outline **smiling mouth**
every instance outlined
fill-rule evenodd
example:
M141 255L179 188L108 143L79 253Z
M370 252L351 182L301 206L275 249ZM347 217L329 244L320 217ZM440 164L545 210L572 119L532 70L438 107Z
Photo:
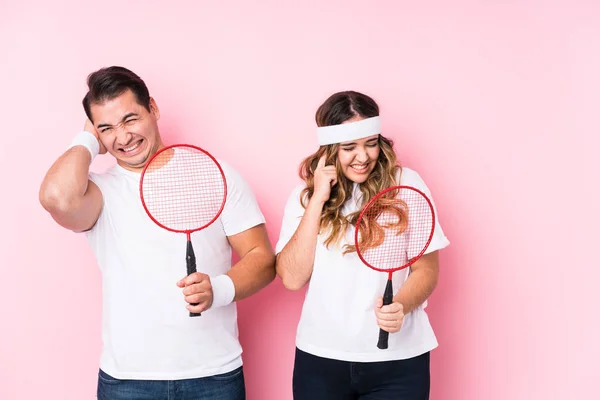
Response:
M122 154L129 155L135 153L136 151L140 146L143 140L144 139L140 139L140 140L134 142L130 145L126 147L119 148L119 152L124 153Z
M354 164L350 165L351 169L356 172L359 173L365 173L368 169L369 163L365 163L363 164Z

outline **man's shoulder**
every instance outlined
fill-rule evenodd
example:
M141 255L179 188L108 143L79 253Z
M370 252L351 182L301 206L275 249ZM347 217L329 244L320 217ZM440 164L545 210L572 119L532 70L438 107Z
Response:
M229 190L233 189L241 192L251 191L249 184L240 169L235 167L228 162L221 159L216 159L221 168L223 172Z
M111 180L118 179L123 175L119 173L118 167L117 165L113 165L102 171L91 171L90 169L89 176L92 178L102 180Z
M105 170L100 172L90 171L88 175L89 180L96 184L105 196L111 189L120 190L123 188L123 185L131 185L131 179L127 179L126 175L119 167L115 165Z
M241 177L241 175L237 168L236 168L228 162L221 159L216 158L216 159L222 170L226 178L230 176L235 177Z

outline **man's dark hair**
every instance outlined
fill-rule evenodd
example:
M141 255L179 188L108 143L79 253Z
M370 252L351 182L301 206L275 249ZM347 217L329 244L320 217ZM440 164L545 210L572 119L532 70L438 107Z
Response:
M89 90L82 101L85 112L88 118L92 121L90 109L91 104L96 104L111 100L119 96L128 90L131 90L135 96L138 103L150 111L150 97L148 89L143 80L133 72L123 67L117 66L112 66L101 69L90 74L87 79L87 82Z

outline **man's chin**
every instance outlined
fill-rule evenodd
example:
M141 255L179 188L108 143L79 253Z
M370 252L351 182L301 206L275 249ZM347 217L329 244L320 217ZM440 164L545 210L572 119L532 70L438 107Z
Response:
M150 158L148 154L143 156L139 155L141 156L128 158L124 157L116 157L118 164L128 169L138 169L140 170L144 168Z

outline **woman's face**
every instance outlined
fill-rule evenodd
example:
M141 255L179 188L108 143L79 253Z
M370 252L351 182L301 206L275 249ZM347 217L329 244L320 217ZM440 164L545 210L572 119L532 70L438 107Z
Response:
M342 171L346 178L356 183L362 183L366 181L369 175L374 169L380 153L379 138L379 133L371 136L364 138L347 142L340 143L337 156L341 166ZM365 118L359 117L355 117L344 122L344 123L360 121Z

